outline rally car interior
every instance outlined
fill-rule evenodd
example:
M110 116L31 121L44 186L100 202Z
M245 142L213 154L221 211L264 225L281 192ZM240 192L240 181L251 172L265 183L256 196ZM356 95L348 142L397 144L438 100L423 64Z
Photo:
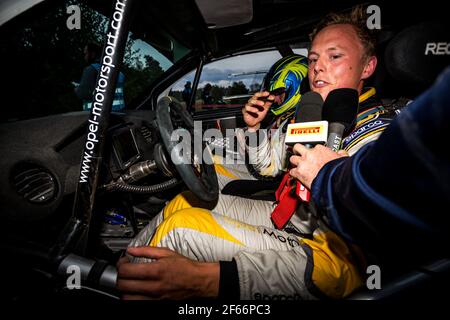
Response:
M96 279L90 271L94 267L114 272L114 263L130 241L164 206L166 202L187 188L204 201L214 201L219 194L214 166L198 160L206 145L202 140L202 150L189 153L189 165L180 158L176 164L172 155L177 155L177 143L170 138L176 127L193 138L197 133L192 122L202 118L201 114L189 114L176 99L167 95L157 100L158 96L181 75L207 61L229 55L239 51L262 49L268 45L281 48L294 39L307 43L311 27L324 15L324 9L314 9L314 1L302 1L311 13L300 19L293 14L276 16L271 24L264 26L268 12L277 1L248 1L221 2L220 6L230 6L226 16L201 1L159 1L152 10L149 4L136 17L131 27L138 34L146 34L148 28L161 24L165 29L156 28L161 34L168 32L189 47L194 48L192 56L180 59L146 94L138 108L111 113L100 166L92 219L88 228L88 235L69 253L87 265L90 284L75 292L66 289L64 274L57 275L66 261L58 264L49 259L49 253L71 218L79 180L89 179L83 168L90 160L82 152L87 140L86 133L89 125L87 112L74 112L0 124L0 168L0 207L3 229L0 244L3 253L13 264L1 267L11 275L4 284L9 297L31 297L37 294L51 295L60 294L69 296L78 295L117 298L117 291L102 286L102 280ZM421 17L413 16L409 22L392 19L390 12L385 18L391 24L382 32L378 68L371 82L382 98L391 99L402 97L413 99L429 86L448 63L448 23L439 21L420 21ZM348 298L366 300L398 297L413 296L414 288L435 285L443 274L448 274L450 266L449 260L439 260L397 276L393 279L383 279L383 290L370 291L363 289ZM224 189L223 193L262 199L272 199L274 182L262 180L256 187L244 180ZM155 37L145 35L168 55L176 55L157 33ZM158 13L171 11L181 12L178 23L161 22L167 14L158 17ZM348 10L354 2L345 0L337 9ZM108 6L92 4L97 10L107 12ZM153 22L143 19L144 12L153 17ZM232 33L244 35L239 40ZM336 9L330 2L329 9ZM101 261L101 268L94 261ZM446 42L447 48L439 44Z

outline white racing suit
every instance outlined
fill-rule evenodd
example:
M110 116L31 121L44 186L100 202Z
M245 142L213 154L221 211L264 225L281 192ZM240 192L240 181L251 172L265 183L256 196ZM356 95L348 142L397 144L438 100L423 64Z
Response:
M237 264L241 299L316 299L323 292L332 297L339 298L347 295L356 287L361 286L362 280L353 262L354 258L346 244L332 232L325 229L316 229L313 240L303 238L282 230L275 230L269 217L276 204L266 201L258 201L230 196L224 196L221 203L226 205L216 207L213 212L206 209L191 207L191 203L185 199L193 196L188 192L176 196L165 208L135 239L131 246L142 246L147 245L170 248L185 256L198 261L228 261L234 258Z
M301 205L297 211L283 230L275 229L270 217L276 204L268 201L254 200L221 194L217 205L210 211L188 191L175 197L139 234L130 245L135 246L149 245L169 248L194 260L213 262L234 260L237 266L241 299L314 299L326 297L341 299L363 284L364 259L359 249L346 243L336 234L327 228L325 223L316 217L315 210L301 210ZM363 108L358 117L358 124L343 145L351 155L364 144L377 138L393 117L386 117L387 111L379 104ZM266 160L260 171L266 170L266 174L280 169L280 154L284 154L285 150L274 150L274 144L264 141L251 153L255 156L259 155ZM234 173L223 166L219 166L218 179L233 180ZM280 129L279 141L285 141ZM284 147L284 142L277 145Z

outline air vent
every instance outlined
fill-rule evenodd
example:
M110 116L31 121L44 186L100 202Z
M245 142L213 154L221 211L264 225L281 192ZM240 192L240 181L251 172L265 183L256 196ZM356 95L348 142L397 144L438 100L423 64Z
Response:
M28 201L32 203L36 203L41 204L49 202L55 198L57 191L57 184L55 179L49 171L39 165L33 164L21 164L15 168L13 175L13 183L18 194L20 195Z
M140 130L142 135L147 143L152 143L152 133L150 129L147 126L143 125Z

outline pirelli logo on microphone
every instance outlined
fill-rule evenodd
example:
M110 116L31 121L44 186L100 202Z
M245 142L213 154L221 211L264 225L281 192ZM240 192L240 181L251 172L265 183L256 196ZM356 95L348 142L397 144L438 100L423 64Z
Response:
M322 128L323 127L317 126L315 127L297 128L291 128L290 133L290 135L300 135L311 134L315 134L319 133Z
M293 145L296 143L309 144L313 145L320 144L324 144L327 142L328 132L328 121L315 121L313 122L309 122L297 123L289 124L287 128L285 142L288 145Z

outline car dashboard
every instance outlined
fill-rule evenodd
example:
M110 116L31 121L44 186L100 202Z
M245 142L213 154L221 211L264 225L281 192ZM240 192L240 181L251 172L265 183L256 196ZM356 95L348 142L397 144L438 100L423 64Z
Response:
M88 112L75 112L35 119L1 124L0 130L2 154L0 179L10 182L2 185L0 193L0 205L6 232L2 236L4 243L15 243L29 239L46 246L51 246L72 214L75 194L79 180L83 178L83 152L89 116ZM153 170L128 182L145 186L154 185L168 180L168 176L175 172L166 160L161 171L155 164L155 153L164 159L164 149L161 145L155 118L155 111L138 110L111 114L101 164L93 215L96 219L100 235L116 244L119 238L125 238L125 242L137 232L140 225L145 225L147 221L136 219L134 213L141 211L143 220L147 220L165 203L164 199L172 197L171 190L153 195L143 194L132 194L108 189L104 187L116 181L126 181L139 165L144 163ZM181 191L177 189L172 192Z

